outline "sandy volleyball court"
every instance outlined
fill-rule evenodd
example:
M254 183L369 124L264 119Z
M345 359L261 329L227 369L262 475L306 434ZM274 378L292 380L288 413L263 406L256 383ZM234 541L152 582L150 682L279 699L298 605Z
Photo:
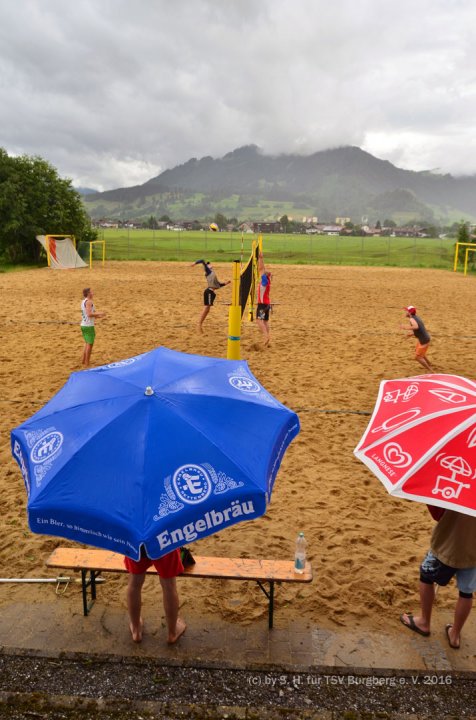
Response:
M420 374L413 357L414 341L404 339L398 328L404 317L401 306L414 303L434 337L429 356L437 371L476 377L476 320L474 312L475 279L443 271L319 266L274 266L272 331L271 346L263 351L259 329L246 321L243 327L242 356L265 387L300 415L302 430L285 457L267 515L256 521L236 526L191 546L199 554L280 558L292 558L296 532L305 531L316 580L308 587L284 586L277 591L278 618L291 621L295 615L324 627L361 625L366 630L385 627L399 633L398 613L415 606L419 560L426 549L433 522L424 506L390 498L380 483L351 454L370 418L355 412L372 410L380 379ZM225 357L229 287L222 290L200 336L196 331L204 286L203 271L178 263L143 263L110 263L103 269L66 271L34 270L0 275L2 302L1 318L0 577L48 577L43 561L61 540L32 534L28 529L25 508L26 497L20 472L10 455L9 431L36 411L63 385L71 371L79 369L83 341L79 331L81 289L92 285L97 309L108 312L108 319L98 322L93 364L98 365L138 354L160 345L187 352ZM184 615L187 610L245 622L266 615L266 603L253 583L179 582ZM37 601L55 597L51 586L1 584L0 602ZM126 576L110 576L100 592L100 602L125 607ZM440 590L438 608L451 608L455 595L453 587ZM80 609L79 589L75 587L57 602L73 603ZM157 583L147 580L144 599L152 602L159 592ZM220 280L231 279L231 267L224 265L216 267Z

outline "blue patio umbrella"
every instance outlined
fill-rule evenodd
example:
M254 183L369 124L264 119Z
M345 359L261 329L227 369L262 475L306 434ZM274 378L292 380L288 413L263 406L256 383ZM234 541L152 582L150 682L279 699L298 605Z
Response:
M73 373L62 389L37 413L11 432L12 452L21 469L28 496L28 521L32 532L62 537L139 558L142 545L151 558L157 558L173 549L244 520L260 517L266 510L283 454L300 429L298 416L275 399L251 373L246 363L181 353L161 347L144 354L90 370Z

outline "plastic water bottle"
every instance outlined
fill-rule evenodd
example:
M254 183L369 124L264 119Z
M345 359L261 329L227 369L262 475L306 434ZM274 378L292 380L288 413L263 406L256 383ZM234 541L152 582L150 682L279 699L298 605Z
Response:
M303 532L300 532L296 540L295 557L295 561L294 568L295 572L300 574L304 573L305 566L306 562L306 547L307 543Z

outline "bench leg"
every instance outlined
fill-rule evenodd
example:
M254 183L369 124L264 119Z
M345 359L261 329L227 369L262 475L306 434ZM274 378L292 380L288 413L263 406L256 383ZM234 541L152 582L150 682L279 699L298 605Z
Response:
M269 581L269 589L268 591L261 581L257 580L257 584L268 599L268 625L269 629L273 629L274 611L274 581L272 580Z
M90 575L89 579L87 579L87 575L88 571L83 569L81 572L82 588L83 610L83 615L86 616L90 613L89 612L93 605L96 598L96 578L99 574L99 571L93 570L89 571ZM88 587L92 588L90 592L92 598L88 602Z
M269 629L273 629L274 609L274 582L270 580L270 585L269 608Z

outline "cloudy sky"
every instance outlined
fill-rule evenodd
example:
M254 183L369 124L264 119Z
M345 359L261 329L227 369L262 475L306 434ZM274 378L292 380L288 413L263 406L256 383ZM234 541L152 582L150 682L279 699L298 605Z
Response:
M312 152L351 143L407 169L469 174L476 173L476 0L0 0L0 145L11 154L41 155L77 185L105 189L138 184L192 157L219 156L245 144L256 144L267 154Z

